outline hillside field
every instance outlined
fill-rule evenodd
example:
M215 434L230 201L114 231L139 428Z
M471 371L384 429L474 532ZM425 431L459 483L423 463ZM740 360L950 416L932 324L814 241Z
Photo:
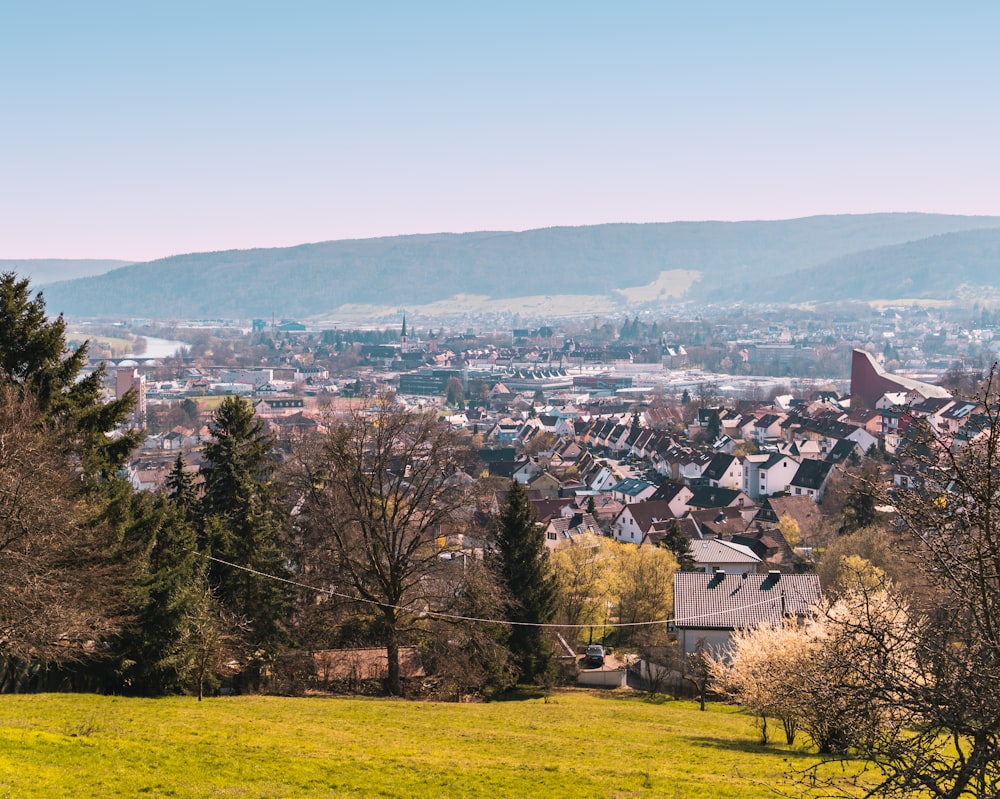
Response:
M545 797L549 799L661 797L709 799L771 797L782 787L791 795L808 795L798 786L790 787L784 775L816 761L804 746L758 746L752 718L719 704L699 713L696 704L615 692L593 693L571 690L540 698L479 704L452 704L355 698L230 697L198 701L186 697L150 700L73 694L0 695L0 797L57 799L61 797L396 797L436 799L440 797Z

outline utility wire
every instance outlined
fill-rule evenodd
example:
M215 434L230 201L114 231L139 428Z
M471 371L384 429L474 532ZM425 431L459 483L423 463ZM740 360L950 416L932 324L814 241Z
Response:
M414 612L408 607L390 604L338 592L332 589L318 587L270 574L193 550L188 550L211 561L237 569L264 579L268 579L295 587L364 604L406 612ZM525 622L468 616L427 610L422 611L423 615L450 621L460 621L525 627L563 629L587 629L602 625L600 623L580 624L568 624ZM608 624L614 627L637 627L684 623L731 613L737 609L729 608L722 610L680 618L672 618L641 622L625 622ZM738 610L743 611L782 601L781 597L777 596L746 605L742 605Z

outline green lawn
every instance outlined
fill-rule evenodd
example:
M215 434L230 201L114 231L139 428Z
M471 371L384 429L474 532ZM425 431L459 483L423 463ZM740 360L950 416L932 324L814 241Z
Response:
M150 700L63 694L0 696L0 797L278 797L544 797L548 799L589 799L593 797L747 798L775 796L768 786L789 788L784 774L814 761L804 748L756 746L752 720L728 707L712 706L702 714L693 702L651 701L633 694L564 691L549 698L462 705L370 699L245 697L209 699L201 703L189 698Z

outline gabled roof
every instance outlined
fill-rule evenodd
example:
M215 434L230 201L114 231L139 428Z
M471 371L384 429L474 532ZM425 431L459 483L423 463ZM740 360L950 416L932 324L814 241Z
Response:
M756 517L762 521L775 523L786 515L795 520L804 536L822 521L822 515L819 508L810 496L797 495L783 497L767 497L763 501Z
M651 496L648 501L663 501L667 502L672 501L675 497L686 489L690 491L689 487L682 483L667 480L663 482Z
M630 512L640 530L646 532L656 521L669 520L675 518L667 501L647 500L649 501L627 505L621 513Z
M637 496L651 488L653 488L653 484L641 479L629 477L622 480L615 485L611 487L610 491L630 496Z
M710 480L720 480L724 478L726 473L732 464L736 459L734 455L723 453L718 453L712 459L702 476Z
M749 628L766 624L777 626L788 615L807 615L813 613L821 598L819 579L817 575L757 574L739 575L692 573L674 574L675 627L685 629L720 629L725 630Z
M688 507L701 508L724 508L733 504L741 496L741 491L737 490L702 485L704 486L691 486L692 496L687 502Z
M833 464L829 461L811 460L804 460L800 465L789 485L817 491L821 489L828 477Z
M861 446L856 442L850 439L840 439L830 451L827 455L826 460L831 463L839 463L851 457L852 453L861 453Z
M691 541L697 541L703 537L693 519L686 517L679 519L663 520L653 523L646 532L641 542L642 545L657 545L670 531L672 526L676 524L681 533Z
M531 500L531 504L534 510L535 518L541 523L546 523L555 517L561 516L563 509L572 503L572 498L561 498L559 499L543 499Z
M684 517L696 523L702 538L711 536L718 537L736 535L743 532L746 526L740 508L713 508L691 511Z
M695 562L702 565L707 564L731 564L738 567L761 564L761 558L757 555L747 546L715 538L708 538L692 545L691 550Z

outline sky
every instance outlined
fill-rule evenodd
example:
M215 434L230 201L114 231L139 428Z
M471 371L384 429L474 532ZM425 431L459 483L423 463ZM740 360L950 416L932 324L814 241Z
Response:
M817 214L905 211L1000 215L999 3L992 2L778 2L515 0L301 2L0 0L0 258L105 258L147 260L182 253L415 233L508 230L601 223L792 218Z

